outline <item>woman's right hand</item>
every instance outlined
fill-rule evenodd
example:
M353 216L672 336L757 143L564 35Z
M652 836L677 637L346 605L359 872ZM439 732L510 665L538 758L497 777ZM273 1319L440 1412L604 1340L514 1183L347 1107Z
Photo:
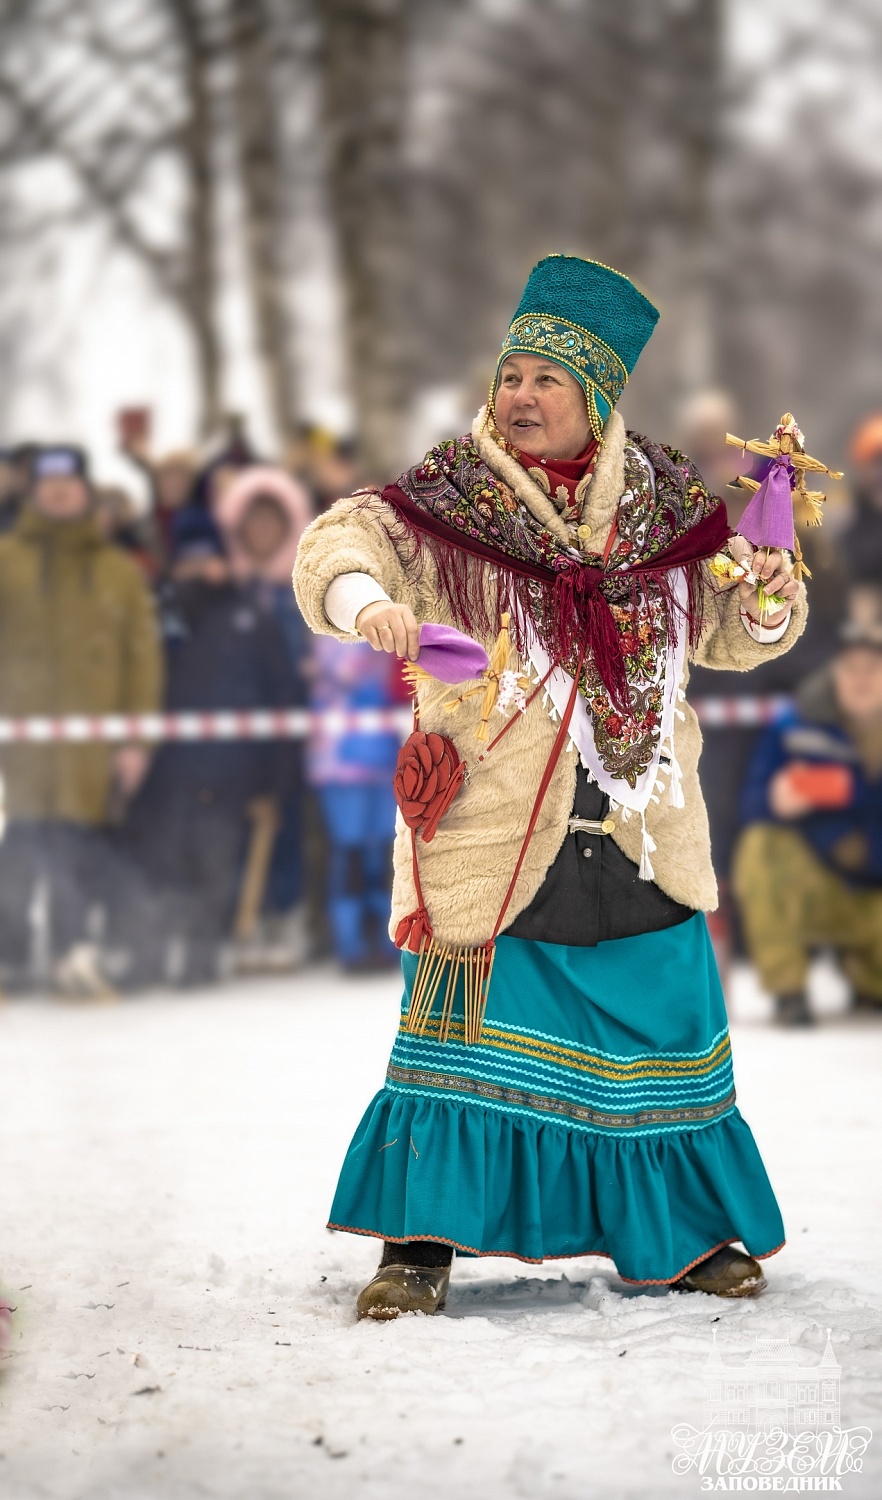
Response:
M409 606L382 600L366 605L359 613L355 622L355 628L376 651L385 651L416 662L419 655L419 626Z

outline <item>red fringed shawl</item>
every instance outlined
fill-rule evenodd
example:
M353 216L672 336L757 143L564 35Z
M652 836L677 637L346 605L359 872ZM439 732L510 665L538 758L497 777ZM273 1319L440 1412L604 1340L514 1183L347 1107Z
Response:
M691 645L699 638L704 614L702 561L718 552L730 534L724 504L710 495L691 462L680 453L629 433L625 461L625 493L619 506L616 541L607 560L584 558L549 532L486 465L469 436L441 444L381 493L398 517L389 534L413 575L418 576L425 548L437 565L439 587L457 627L485 639L497 635L504 610L512 611L516 646L524 656L531 626L549 657L573 669L583 642L590 653L581 687L591 702L599 689L621 716L640 726L633 689L651 679L650 660L667 647L667 631L687 627ZM686 611L677 603L670 574L683 567L690 586Z

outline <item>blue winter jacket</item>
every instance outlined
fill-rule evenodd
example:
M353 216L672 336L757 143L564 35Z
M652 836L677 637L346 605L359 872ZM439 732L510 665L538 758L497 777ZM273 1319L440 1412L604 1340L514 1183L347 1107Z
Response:
M758 743L747 772L741 796L742 822L779 822L798 831L824 863L851 884L861 887L882 887L882 774L871 778L859 758L858 749L848 735L834 701L827 671L810 680L785 718L766 731ZM853 775L853 801L843 809L815 811L799 819L777 820L768 803L768 786L778 769L796 762L846 765Z

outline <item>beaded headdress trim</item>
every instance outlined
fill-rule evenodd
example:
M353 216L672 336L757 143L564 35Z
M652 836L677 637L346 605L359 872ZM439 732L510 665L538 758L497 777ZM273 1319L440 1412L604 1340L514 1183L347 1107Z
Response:
M588 387L590 396L594 387L612 410L617 405L628 379L627 368L614 350L592 332L564 319L543 314L523 314L513 322L504 341L498 364L517 351L545 355L568 368ZM593 400L589 400L589 409L596 415Z

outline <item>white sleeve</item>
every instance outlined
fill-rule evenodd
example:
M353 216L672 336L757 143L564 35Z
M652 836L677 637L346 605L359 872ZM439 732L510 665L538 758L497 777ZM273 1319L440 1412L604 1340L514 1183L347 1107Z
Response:
M741 621L745 629L752 639L761 644L770 644L778 642L783 637L790 619L790 609L779 624L773 627L764 626L753 619L747 611L742 608L740 612Z
M387 593L369 574L357 572L341 574L334 578L326 591L323 602L325 613L330 621L339 629L351 634L357 634L355 622L361 610L368 604L389 599Z

